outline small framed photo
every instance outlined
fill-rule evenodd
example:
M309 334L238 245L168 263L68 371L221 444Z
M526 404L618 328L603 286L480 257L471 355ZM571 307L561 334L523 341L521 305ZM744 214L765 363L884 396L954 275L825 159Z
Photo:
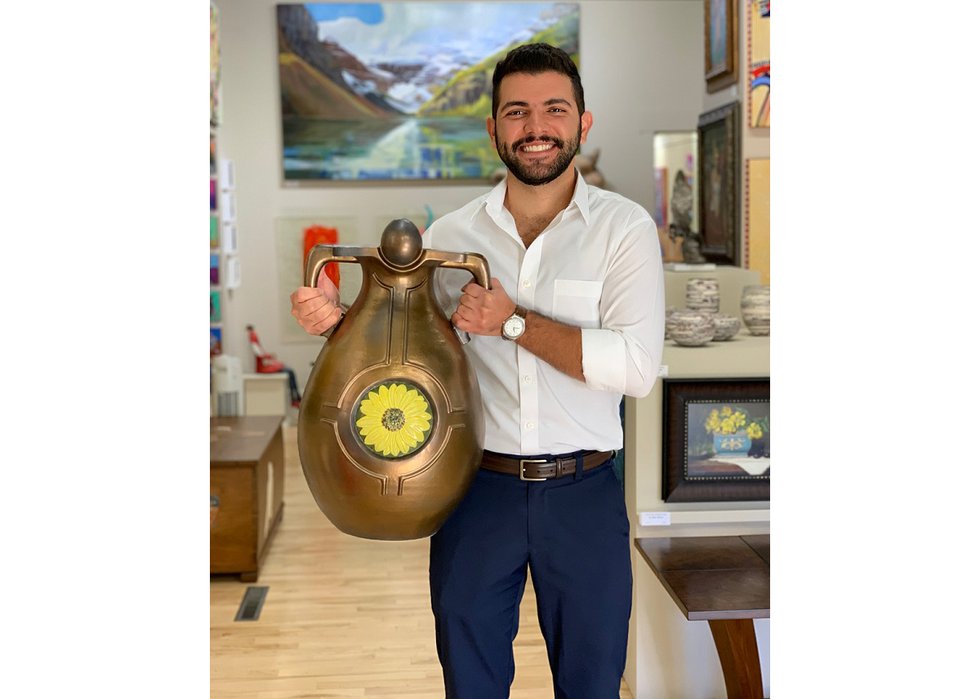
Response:
M768 501L770 497L770 400L769 377L756 378L706 379L664 379L663 410L663 461L662 498L668 502Z
M739 193L740 171L738 166L740 154L739 111L739 102L733 102L699 116L697 133L698 147L698 217L701 228L701 252L708 261L724 265L741 266L738 242L738 223L740 203Z
M738 34L738 0L704 0L704 58L706 89L710 94L737 83Z

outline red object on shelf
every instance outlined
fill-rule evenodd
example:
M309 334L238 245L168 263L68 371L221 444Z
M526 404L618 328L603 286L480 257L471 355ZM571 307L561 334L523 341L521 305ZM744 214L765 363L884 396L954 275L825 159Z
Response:
M301 279L305 280L306 272L306 261L310 251L316 244L325 244L332 245L338 243L338 232L336 228L313 225L304 229L304 246L302 260ZM328 277L339 290L340 284L340 272L338 263L332 262L325 265L326 273Z
M283 371L285 365L272 354L267 352L263 349L253 326L249 325L247 327L250 345L256 360L256 373L275 373Z

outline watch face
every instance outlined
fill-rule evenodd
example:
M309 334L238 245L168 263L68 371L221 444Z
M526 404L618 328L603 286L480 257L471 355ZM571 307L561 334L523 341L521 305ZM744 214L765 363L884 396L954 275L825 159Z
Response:
M505 322L503 326L503 332L506 337L511 338L519 337L523 333L524 327L524 319L517 317L510 317Z

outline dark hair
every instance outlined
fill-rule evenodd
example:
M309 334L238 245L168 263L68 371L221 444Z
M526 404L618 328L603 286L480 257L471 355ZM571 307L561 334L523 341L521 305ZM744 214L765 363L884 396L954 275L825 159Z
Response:
M549 71L554 71L565 75L571 79L575 99L580 115L585 112L584 91L578 69L570 57L564 50L545 43L534 43L519 46L513 49L496 65L492 79L492 118L496 118L497 110L499 106L499 91L502 78L513 73L527 73L536 74Z

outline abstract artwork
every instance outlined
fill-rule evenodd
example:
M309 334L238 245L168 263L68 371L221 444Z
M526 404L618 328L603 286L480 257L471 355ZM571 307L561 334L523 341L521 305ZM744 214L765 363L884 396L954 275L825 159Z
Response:
M210 324L221 323L221 314L220 291L216 290L210 290Z
M486 181L501 164L487 134L486 120L491 110L491 76L496 64L512 46L536 40L564 48L577 63L579 48L579 6L574 3L526 2L386 2L378 3L321 3L276 5L282 140L282 179L288 183L311 183L434 180L459 183Z
M770 40L769 32L770 0L748 0L749 22L747 29L747 37L749 60L746 91L747 95L748 124L749 128L769 128L770 103L769 99L770 87Z
M770 283L770 162L768 158L751 158L746 160L746 202L744 238L745 242L745 253L748 269L758 271L760 275L760 283L766 285Z

